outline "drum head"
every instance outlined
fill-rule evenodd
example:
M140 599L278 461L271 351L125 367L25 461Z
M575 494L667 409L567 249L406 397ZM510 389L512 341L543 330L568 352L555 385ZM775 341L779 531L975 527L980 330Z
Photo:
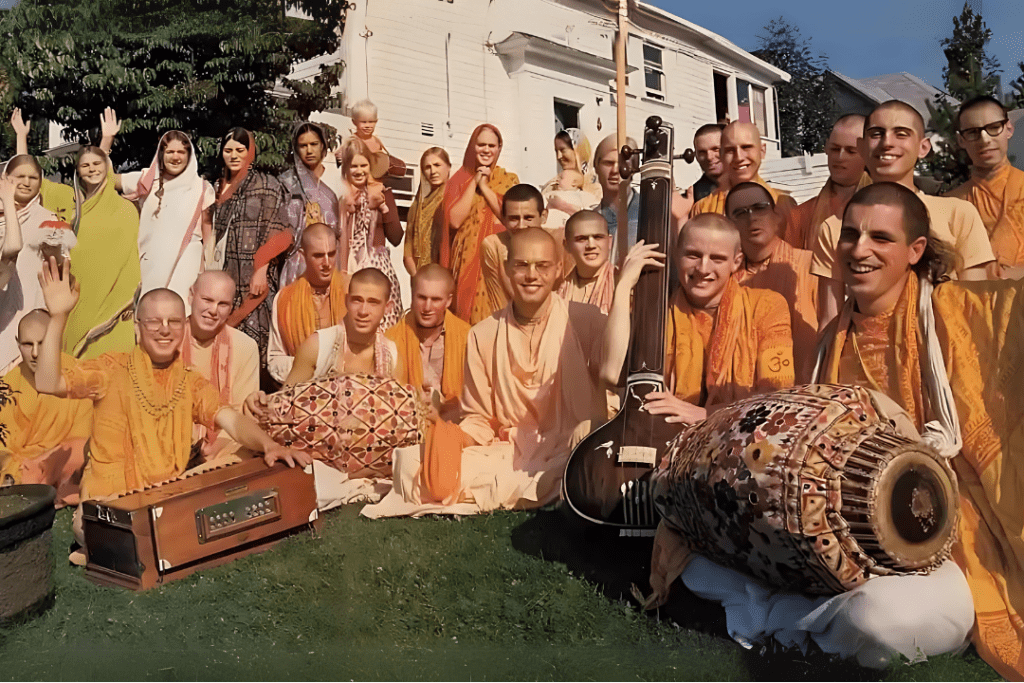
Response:
M918 569L933 566L946 554L954 539L956 529L958 494L955 477L947 464L928 451L918 448L907 450L893 457L878 477L873 498L872 520L881 549L892 559L897 568Z

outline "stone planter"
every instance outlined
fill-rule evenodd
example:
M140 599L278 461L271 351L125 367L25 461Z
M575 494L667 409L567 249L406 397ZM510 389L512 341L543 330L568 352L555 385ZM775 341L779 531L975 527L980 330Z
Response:
M33 484L0 488L0 624L38 615L50 607L54 599L54 583L52 573L52 526L55 515L54 500L56 492L52 486Z

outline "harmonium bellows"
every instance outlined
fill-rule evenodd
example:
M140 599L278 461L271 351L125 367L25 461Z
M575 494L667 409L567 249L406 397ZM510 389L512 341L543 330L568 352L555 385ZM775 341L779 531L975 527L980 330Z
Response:
M95 583L142 590L187 576L197 570L222 564L242 556L266 550L287 535L303 528L320 528L312 469L291 468L279 463L269 468L260 457L244 461L102 502L89 501L82 504L87 558L86 576Z

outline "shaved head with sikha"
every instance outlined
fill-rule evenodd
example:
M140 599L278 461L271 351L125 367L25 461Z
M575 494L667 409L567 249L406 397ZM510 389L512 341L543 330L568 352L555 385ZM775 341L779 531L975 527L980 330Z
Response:
M733 185L743 182L753 181L758 177L761 164L766 152L766 145L761 139L760 131L755 124L743 122L734 122L724 128L721 139L721 155L724 172L728 179L729 185Z
M51 316L45 309L34 309L21 318L17 332L17 339L22 360L20 367L23 374L32 379L37 368L39 352L49 324Z
M450 271L437 263L430 263L417 270L416 274L411 277L411 287L414 295L420 283L441 283L449 294L454 291L455 285L455 281Z
M26 331L29 327L41 325L44 333L51 317L49 312L42 308L38 308L31 311L23 316L18 325L17 338L19 342L26 338Z
M145 319L154 310L168 306L178 309L184 318L185 308L184 302L180 296L175 291L165 288L158 288L149 291L140 298L136 308L136 317L139 319Z
M721 300L726 287L743 262L740 233L730 220L720 214L704 213L690 220L682 228L678 238L676 254L677 270L683 292L689 304L695 308L705 310L716 308Z
M220 270L207 270L199 275L189 291L191 310L189 324L192 336L196 341L205 342L213 338L224 328L232 311L236 284L234 279L227 272Z
M391 292L391 282L383 272L376 268L363 268L352 275L349 284L349 291L350 293L358 287L370 285L384 289L385 300L389 299Z
M177 356L183 339L186 320L184 302L177 293L170 289L162 288L149 291L140 299L136 311L136 332L138 344L149 357L155 367L168 367Z
M337 237L333 228L323 223L314 223L305 228L300 239L300 248L307 251L315 241L319 239L327 239L333 242L337 242Z
M561 274L562 256L560 248L554 238L546 231L540 228L528 228L511 235L507 260L505 266L512 288L512 302L515 313L520 316L531 317L537 314L547 302L556 282Z

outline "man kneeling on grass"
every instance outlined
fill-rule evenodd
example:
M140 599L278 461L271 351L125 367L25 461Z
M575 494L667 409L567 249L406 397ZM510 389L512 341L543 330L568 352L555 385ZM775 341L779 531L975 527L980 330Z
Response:
M252 419L221 403L218 392L196 371L186 367L179 356L186 320L184 303L178 294L168 289L151 290L137 304L135 326L138 343L131 352L107 353L95 359L64 366L60 350L65 324L79 297L78 287L69 287L69 265L66 260L60 269L52 257L40 275L45 302L51 316L40 350L35 385L40 393L93 401L94 407L93 431L81 484L81 500L105 500L135 489L160 483L183 474L190 457L193 424L198 423L210 429L220 428L244 447L263 454L268 466L280 461L305 466L312 462L307 454L276 444ZM80 510L75 519L75 540L84 544Z

